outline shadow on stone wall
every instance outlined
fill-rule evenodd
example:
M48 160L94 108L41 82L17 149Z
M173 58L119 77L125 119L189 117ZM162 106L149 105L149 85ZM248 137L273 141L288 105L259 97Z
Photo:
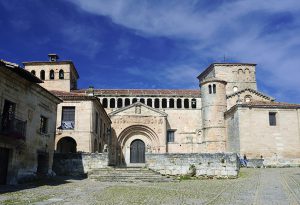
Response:
M125 157L122 151L122 147L119 141L118 142L118 137L116 134L115 130L112 128L111 140L110 144L109 155L109 165L113 166L122 167L126 166Z
M52 170L59 176L65 176L82 177L86 177L86 175L84 171L83 159L82 158L82 153L54 153L53 159L53 163Z

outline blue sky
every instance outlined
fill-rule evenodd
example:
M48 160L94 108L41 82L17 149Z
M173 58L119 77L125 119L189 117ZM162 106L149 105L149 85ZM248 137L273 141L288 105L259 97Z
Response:
M80 74L79 87L84 88L92 85L98 88L133 88L194 89L198 89L197 75L212 62L222 62L225 54L227 62L238 62L257 63L257 77L259 90L274 97L279 101L300 103L300 0L238 0L205 0L201 1L193 0L102 0L0 0L0 58L20 64L25 61L34 61L47 60L47 53L56 53L64 60L73 60Z

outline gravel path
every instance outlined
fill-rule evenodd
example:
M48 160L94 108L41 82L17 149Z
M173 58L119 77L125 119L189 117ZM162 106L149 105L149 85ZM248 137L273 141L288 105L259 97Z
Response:
M155 183L107 183L99 182L87 179L81 180L77 180L55 179L47 182L37 182L30 184L15 186L17 187L0 186L0 203L5 205L12 204L56 205L65 204L69 205L102 204L181 204L252 204L256 205L260 204L264 205L273 204L300 204L300 168L283 168L279 169L242 169L239 179L223 180L186 180L179 182Z

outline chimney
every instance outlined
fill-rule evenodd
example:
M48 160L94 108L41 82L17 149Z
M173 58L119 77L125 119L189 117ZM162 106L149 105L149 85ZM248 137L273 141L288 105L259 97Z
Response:
M87 91L88 96L94 96L94 86L89 86L88 90Z
M59 58L60 57L56 54L48 54L49 60L51 62L56 62Z

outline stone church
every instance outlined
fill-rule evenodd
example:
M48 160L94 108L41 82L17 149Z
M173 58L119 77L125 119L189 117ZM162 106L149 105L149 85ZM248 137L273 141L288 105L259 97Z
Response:
M58 61L58 55L50 55L50 61L30 62L24 62L25 69L33 73L45 82L41 85L64 100L68 100L69 106L75 107L83 101L88 100L96 104L86 105L82 103L81 112L69 111L66 115L82 129L76 130L69 121L62 126L62 119L66 117L61 110L57 117L56 151L64 151L58 147L77 146L68 148L68 151L101 152L109 152L111 164L133 166L147 162L146 155L150 153L163 154L170 153L206 153L235 152L241 155L245 155L249 158L264 158L266 164L300 164L300 105L276 102L274 98L258 91L256 79L256 64L244 63L213 63L201 72L198 77L200 88L195 90L139 89L98 89L91 87L87 89L77 89L77 80L79 76L72 61ZM62 136L68 136L69 141L64 145L58 143ZM86 128L88 134L77 134ZM95 114L96 109L99 114L98 119ZM84 115L83 121L78 120ZM94 119L91 124L89 119Z

